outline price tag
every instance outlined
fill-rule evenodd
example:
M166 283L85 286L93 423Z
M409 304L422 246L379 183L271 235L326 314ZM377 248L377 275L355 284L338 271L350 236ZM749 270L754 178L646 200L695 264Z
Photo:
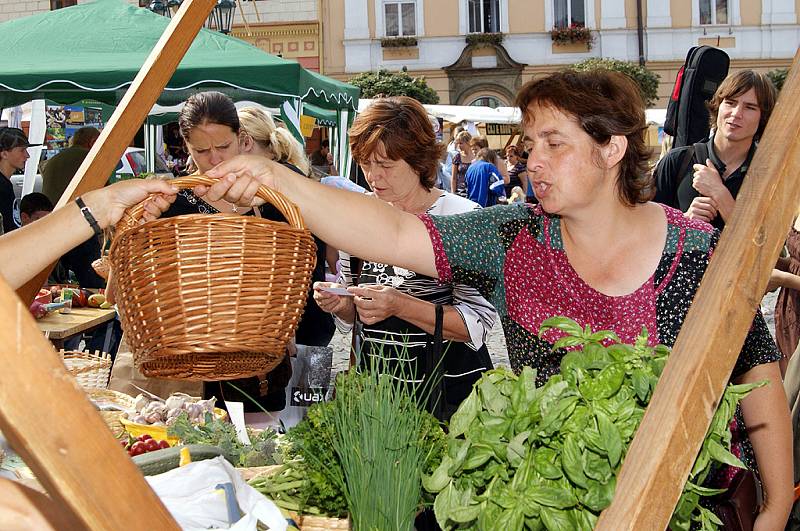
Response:
M251 444L245 425L243 402L225 401L226 408L231 422L233 425L237 434L239 441L246 445L250 446Z
M349 296L353 298L354 294L350 292L345 288L339 287L323 287L322 290L323 291L341 296Z

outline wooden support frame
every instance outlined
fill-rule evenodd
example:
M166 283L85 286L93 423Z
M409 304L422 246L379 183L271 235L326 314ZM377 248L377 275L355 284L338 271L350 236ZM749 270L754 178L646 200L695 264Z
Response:
M112 531L135 528L165 530L177 530L178 526L113 436L82 390L68 373L56 352L39 331L27 308L28 303L47 277L50 269L39 275L18 292L24 304L0 277L0 363L4 371L0 394L0 428L14 449L20 454L55 501L88 529ZM102 186L160 94L213 8L216 0L190 0L184 2L134 80L108 124L58 203L59 208L82 193Z
M800 97L800 53L798 49L788 76L738 198L732 219L726 226L638 431L623 464L612 505L602 514L595 529L605 531L661 530L666 529L733 368L800 200L800 134L800 107L795 103Z
M216 0L192 0L183 2L164 33L145 62L99 137L58 202L56 208L63 206L85 192L102 187L113 172L125 150L144 121L213 8ZM16 291L23 302L30 303L46 280L55 263Z
M602 514L596 529L607 531L665 529L738 354L800 197L795 168L800 168L800 139L795 128L800 122L800 107L792 105L800 94L800 56L799 52L742 191L733 217L723 235L620 474L614 503ZM7 345L0 353L0 360L6 370L0 390L0 427L52 496L91 529L177 529L176 524L120 448L35 325L26 308L0 278L0 344ZM59 202L60 207L80 193L102 185L212 8L214 0L192 0L185 2L126 95L100 139ZM20 294L34 293L41 277Z

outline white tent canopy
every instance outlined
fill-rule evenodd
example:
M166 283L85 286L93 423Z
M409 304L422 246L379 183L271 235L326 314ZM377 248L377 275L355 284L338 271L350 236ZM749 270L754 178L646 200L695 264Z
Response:
M456 124L463 122L502 124L518 124L521 120L521 113L517 107L500 107L494 108L479 106L435 105L423 105L429 115ZM666 114L666 109L646 109L646 120L648 124L663 125ZM359 113L364 111L374 100L361 98L359 102Z

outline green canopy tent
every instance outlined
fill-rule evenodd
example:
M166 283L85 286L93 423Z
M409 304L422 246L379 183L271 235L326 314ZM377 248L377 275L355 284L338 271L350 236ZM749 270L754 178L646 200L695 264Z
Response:
M89 98L111 105L117 104L169 23L168 19L120 0L98 0L93 2L0 23L0 46L7 60L0 66L0 108L13 106L35 99L46 99L66 104ZM271 55L238 39L213 31L202 29L172 77L158 101L159 105L173 105L186 99L190 94L202 90L221 90L236 100L249 100L271 107L280 107L285 120L295 134L299 134L299 118L305 103L337 113L339 130L346 130L358 105L359 88L304 69L299 63Z

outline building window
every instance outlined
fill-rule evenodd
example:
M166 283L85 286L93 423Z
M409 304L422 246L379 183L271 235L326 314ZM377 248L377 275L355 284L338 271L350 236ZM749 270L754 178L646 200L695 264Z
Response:
M496 108L502 106L502 104L499 99L493 96L484 96L476 99L469 104L469 106L481 106L485 107Z
M572 26L586 27L586 19L585 0L554 0L554 27L561 28L566 28Z
M77 4L77 0L50 0L50 11L73 6Z
M468 0L469 28L469 33L496 33L500 32L500 0Z
M385 37L406 36L412 36L416 35L416 2L402 1L394 1L386 0L384 3L384 13Z
M728 0L699 0L699 21L701 25L725 25L729 24L729 11Z

